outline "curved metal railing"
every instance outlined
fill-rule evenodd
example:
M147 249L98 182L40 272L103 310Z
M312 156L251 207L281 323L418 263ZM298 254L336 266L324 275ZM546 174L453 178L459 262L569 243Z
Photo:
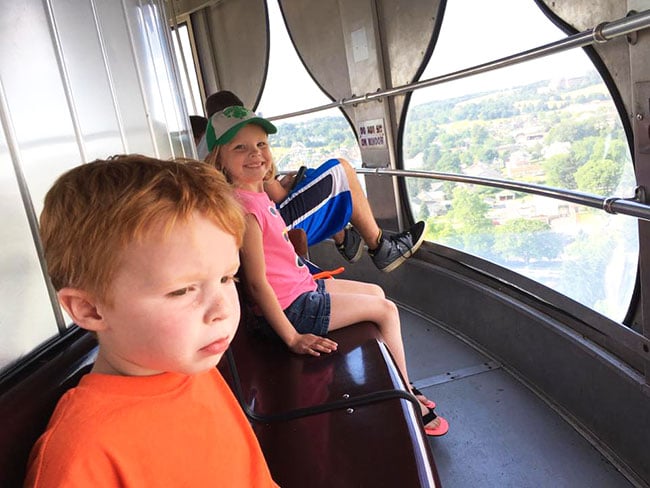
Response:
M478 65L409 84L365 94L306 109L270 117L266 117L270 120L276 120L309 114L334 108L341 108L380 99L384 97L401 95L419 89L462 79L471 76L499 69L576 48L597 44L605 43L612 39L650 27L650 9L614 21L600 23L595 27L553 42L511 55Z
M572 49L600 43L650 27L650 9L614 21L601 23L595 27L554 42L461 70L413 83L349 98L323 105L271 117L268 120L278 120L317 112L334 108L340 108L392 96L400 95L419 89L449 82ZM603 197L582 192L543 186L521 182L436 172L402 170L382 168L359 168L356 173L405 177L415 177L482 185L540 195L603 210L611 214L623 214L650 221L650 205L645 204L645 195L642 188L637 188L634 196L629 198L613 196Z
M380 168L358 168L356 173L363 174L405 177L414 177L473 184L534 194L565 201L603 210L611 214L619 214L631 216L650 221L650 205L644 204L645 198L644 191L639 186L634 197L627 198L614 196L604 197L577 191L551 187L529 183L448 173Z
M645 203L645 190L641 187L637 187L633 197L625 197L611 196L605 197L578 191L540 185L510 180L480 177L451 173L380 168L355 168L357 174L384 176L394 176L404 178L421 178L472 184L533 194L599 209L611 214L618 214L630 216L650 221L650 205ZM278 174L289 174L293 171L279 171Z

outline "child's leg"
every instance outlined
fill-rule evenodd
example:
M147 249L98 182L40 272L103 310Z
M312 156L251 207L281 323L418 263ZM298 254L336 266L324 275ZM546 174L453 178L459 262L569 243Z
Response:
M398 309L393 302L385 298L382 288L377 285L348 280L337 279L325 281L326 290L330 294L331 306L329 330L334 330L348 326L361 321L371 321L377 324L381 334L396 363L407 385L410 385L401 333L401 327ZM426 428L437 428L441 422L438 417L427 423ZM419 401L422 416L426 415L430 410Z
M347 177L351 195L352 203L352 213L350 221L359 232L366 243L369 249L373 250L377 248L381 231L374 217L372 210L365 194L359 182L355 169L351 166L347 160L339 158L339 162L345 171ZM340 233L333 239L338 243L342 242L344 236Z
M348 280L336 279L325 281L326 289L331 297L331 308L329 329L333 330L344 327L363 321L371 321L377 324L381 334L405 380L409 384L398 309L394 303L386 299L383 291L378 285Z

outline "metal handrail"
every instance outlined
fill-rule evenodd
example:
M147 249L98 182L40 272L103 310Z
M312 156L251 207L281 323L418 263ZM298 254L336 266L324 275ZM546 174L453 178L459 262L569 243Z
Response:
M356 168L357 174L363 174L422 178L473 184L539 195L603 210L611 214L619 214L631 216L650 221L650 205L643 203L645 199L641 189L637 188L635 196L630 198L617 197L613 196L604 197L577 191L563 189L522 182L439 172L404 170L380 168Z
M646 10L614 21L600 23L595 27L567 37L563 39L489 62L417 82L361 95L306 109L266 118L270 120L279 120L336 108L341 108L380 99L384 97L400 95L419 89L465 78L471 76L536 59L575 48L604 43L610 40L645 28L650 27L650 10Z
M650 27L650 10L646 10L614 21L600 23L595 27L554 42L489 62L421 81L346 99L315 107L267 118L271 120L278 120L335 108L339 108L406 93L418 89L453 81L579 47L606 42L617 37ZM645 194L639 187L634 197L627 198L611 196L604 197L581 192L520 182L437 172L402 170L382 168L362 168L355 171L360 174L368 174L407 177L414 177L475 184L539 195L600 209L612 214L622 214L650 221L650 205L645 204Z

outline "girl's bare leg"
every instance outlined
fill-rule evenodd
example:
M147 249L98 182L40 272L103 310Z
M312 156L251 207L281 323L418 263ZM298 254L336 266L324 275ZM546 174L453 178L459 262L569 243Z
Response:
M330 330L336 330L363 321L371 321L377 324L386 345L390 351L407 385L410 384L403 345L399 315L396 305L391 301L386 299L383 290L377 285L347 280L325 280L326 288L331 297ZM437 418L428 423L426 427L436 428L439 423ZM419 401L422 416L426 414L429 410Z

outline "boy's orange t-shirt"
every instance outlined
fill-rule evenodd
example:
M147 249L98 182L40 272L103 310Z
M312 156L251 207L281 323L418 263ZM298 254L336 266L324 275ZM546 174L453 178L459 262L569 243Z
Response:
M25 487L129 487L162 486L185 487L214 486L243 487L275 487L257 440L247 420L223 378L216 369L190 376L172 373L140 377L115 376L91 373L83 377L77 387L70 390L60 400L45 431L32 450Z

